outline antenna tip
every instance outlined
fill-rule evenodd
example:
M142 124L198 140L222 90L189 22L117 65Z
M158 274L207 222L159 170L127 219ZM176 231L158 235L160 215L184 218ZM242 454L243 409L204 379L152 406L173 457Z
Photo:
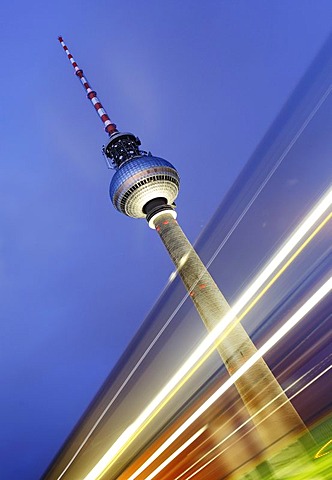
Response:
M60 43L64 40L63 39L62 36L58 36L58 39Z

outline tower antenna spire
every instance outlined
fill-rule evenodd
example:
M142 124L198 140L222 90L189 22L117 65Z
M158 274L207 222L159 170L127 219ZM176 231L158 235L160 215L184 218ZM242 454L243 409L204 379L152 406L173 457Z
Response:
M88 99L90 100L94 107L99 117L103 123L106 132L110 135L117 132L117 128L115 124L111 121L106 111L103 107L99 99L98 99L96 91L91 88L89 83L84 75L82 70L74 59L67 46L63 40L62 36L59 36L58 39L74 69L77 76L80 80L87 94Z

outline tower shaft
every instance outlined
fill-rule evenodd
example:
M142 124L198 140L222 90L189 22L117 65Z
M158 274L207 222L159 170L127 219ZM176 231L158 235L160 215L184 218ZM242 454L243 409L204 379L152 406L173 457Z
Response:
M273 446L281 447L292 442L293 438L306 431L305 425L262 357L258 362L253 365L235 384L239 394L256 427L263 444L263 450ZM192 246L177 222L171 212L166 211L154 216L151 221L165 246L202 320L208 331L212 330L230 310L230 306ZM225 337L216 348L229 374L235 373L257 350L247 333L240 323L235 319ZM302 452L302 447L298 444L298 448L292 448L292 453L288 453L288 461Z

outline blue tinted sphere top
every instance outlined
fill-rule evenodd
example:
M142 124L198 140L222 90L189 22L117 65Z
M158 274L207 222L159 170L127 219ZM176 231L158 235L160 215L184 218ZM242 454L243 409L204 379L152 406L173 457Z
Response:
M113 204L119 211L135 218L145 217L143 210L144 205L149 201L155 198L161 197L165 198L169 204L173 203L177 195L179 187L179 176L174 166L167 161L161 158L147 155L133 158L121 165L112 178L110 185L110 196Z

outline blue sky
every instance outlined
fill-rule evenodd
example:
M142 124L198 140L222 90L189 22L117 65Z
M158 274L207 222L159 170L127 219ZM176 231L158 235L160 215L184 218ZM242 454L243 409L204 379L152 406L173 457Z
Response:
M59 0L53 3L11 1L2 7L0 36L2 47L2 108L0 236L0 285L1 291L0 322L1 416L0 451L1 476L7 480L36 479L47 466L142 322L166 283L172 266L155 235L143 221L129 219L116 213L108 198L109 173L99 152L106 139L101 124L86 98L57 39L60 33L120 130L131 131L139 136L145 149L172 162L180 172L182 183L178 204L179 220L191 240L196 239L332 29L332 3L324 0L265 1L261 0L223 1L101 1L97 3Z

